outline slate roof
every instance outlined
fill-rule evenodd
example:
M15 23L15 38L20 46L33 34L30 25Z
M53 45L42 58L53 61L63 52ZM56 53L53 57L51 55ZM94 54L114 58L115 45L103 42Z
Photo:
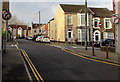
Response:
M64 12L75 13L80 13L78 12L85 13L85 5L76 5L64 4L60 4L60 5Z
M65 13L85 13L85 5L79 5L65 4L60 4L61 7ZM109 10L106 8L96 8L88 7L88 13L92 13L94 16L101 17L111 17L113 13Z
M95 13L94 16L99 17L111 17L113 13L109 10L106 8L88 8L90 9Z

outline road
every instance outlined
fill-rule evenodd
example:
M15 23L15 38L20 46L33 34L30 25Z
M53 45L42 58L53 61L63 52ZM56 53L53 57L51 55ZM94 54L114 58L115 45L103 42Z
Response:
M24 49L30 58L30 59L44 80L118 80L118 68L117 66L113 66L108 64L101 63L93 61L79 57L64 51L62 49L53 47L48 45L45 45L45 43L40 43L26 40L20 39L22 40L17 40L19 44L19 48Z

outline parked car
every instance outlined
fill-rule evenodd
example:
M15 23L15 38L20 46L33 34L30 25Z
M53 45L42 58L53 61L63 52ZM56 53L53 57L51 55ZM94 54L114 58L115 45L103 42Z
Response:
M32 40L33 39L32 36L27 36L26 40L27 39L28 40Z
M38 37L34 40L37 42L41 41L42 36L36 36Z
M42 36L39 34L33 36L33 41L36 41L36 39L38 36Z
M49 37L45 36L41 36L40 42L45 42L50 43L50 41Z
M103 41L102 41L101 45L103 46L107 46L105 45L108 44L108 46L115 46L115 40L113 39L107 39Z

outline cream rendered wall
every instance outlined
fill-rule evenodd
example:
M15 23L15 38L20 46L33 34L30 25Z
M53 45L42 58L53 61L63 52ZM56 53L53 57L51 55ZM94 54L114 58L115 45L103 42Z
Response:
M50 21L49 27L51 28L49 28L50 32L50 40L54 41L58 40L56 38L57 33L56 24L55 20L51 20L53 21Z
M48 37L50 37L50 21L48 24Z
M73 40L71 41L76 42L74 41L78 38L78 34L77 30L79 29L76 29L78 21L77 23L77 14L72 14L72 18L73 26L72 31L73 29Z
M65 39L65 16L64 12L60 6L59 4L57 10L55 17L56 25L57 32L57 36L56 34L57 41L63 41L64 43Z

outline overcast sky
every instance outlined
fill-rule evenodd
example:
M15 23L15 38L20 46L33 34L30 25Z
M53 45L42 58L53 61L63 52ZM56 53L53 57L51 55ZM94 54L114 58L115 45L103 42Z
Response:
M85 0L10 0L10 10L12 14L12 15L16 15L18 18L19 19L27 24L29 24L27 23L31 24L31 22L38 22L38 12L41 11L41 21L42 23L46 23L51 19L54 17L57 7L58 4L77 4L84 5ZM107 8L111 10L112 10L112 0L88 0L88 6L91 7L100 7Z

